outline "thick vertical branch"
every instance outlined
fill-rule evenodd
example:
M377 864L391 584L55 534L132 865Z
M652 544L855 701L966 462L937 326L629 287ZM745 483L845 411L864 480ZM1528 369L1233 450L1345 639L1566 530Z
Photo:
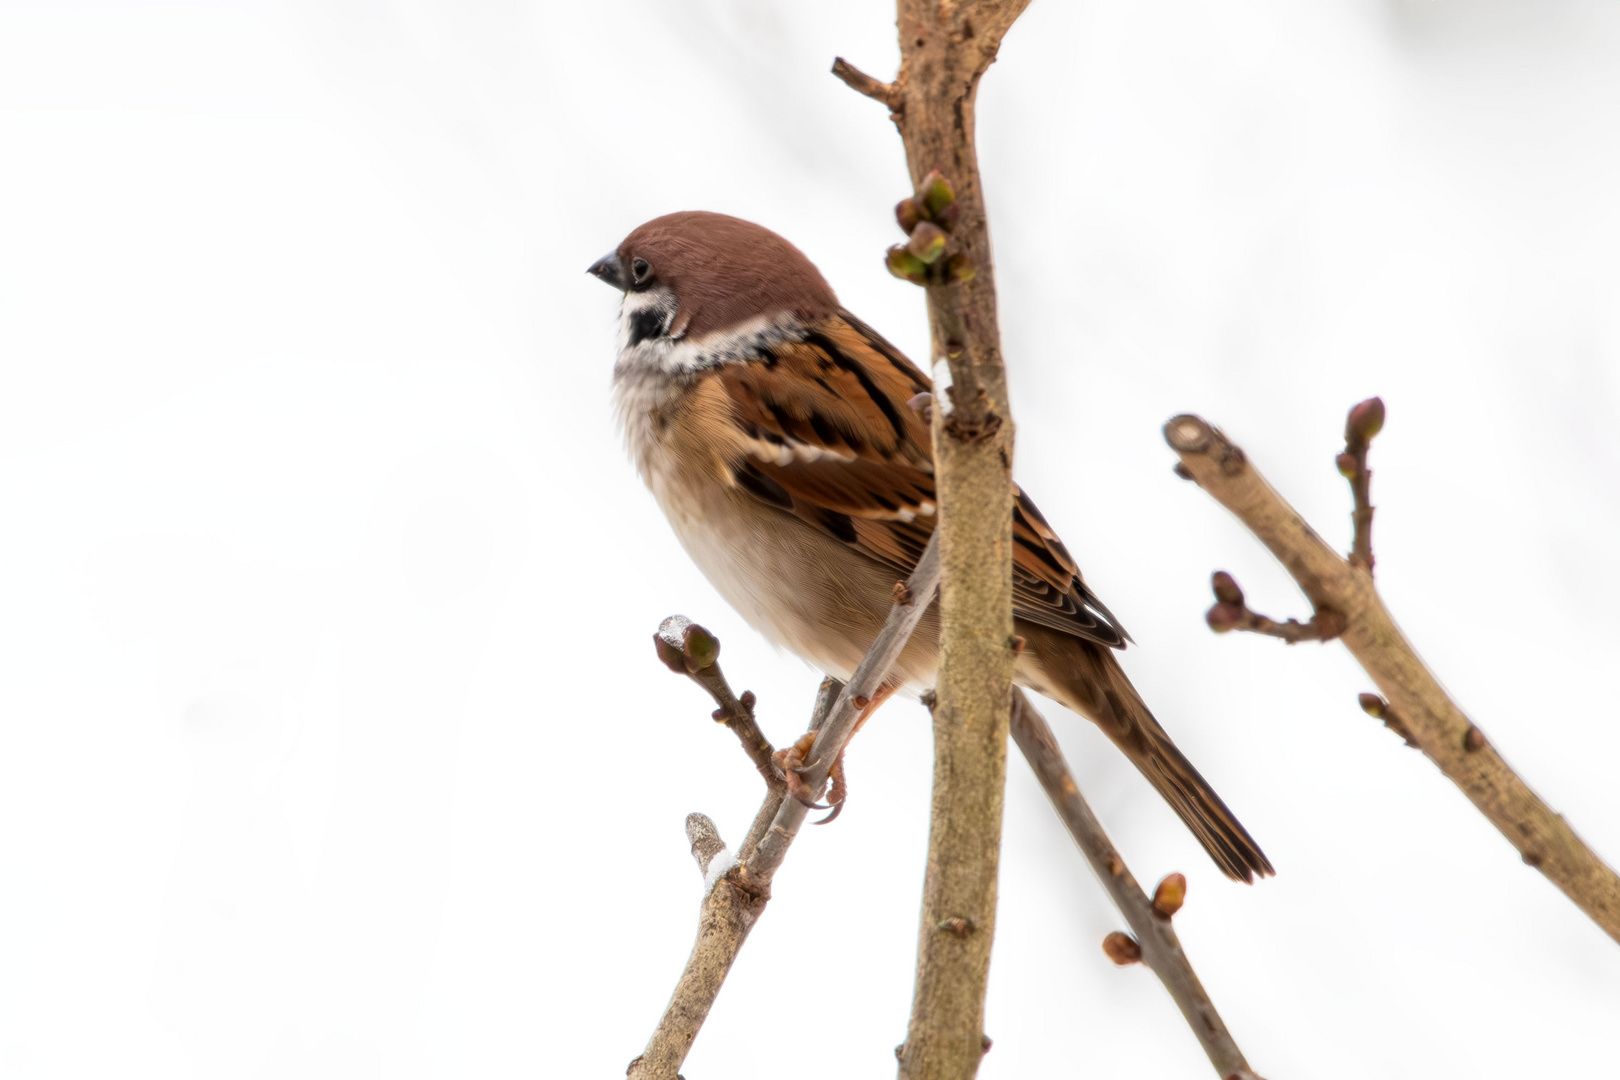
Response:
M949 218L939 220L950 235L949 273L917 272L927 289L934 387L933 430L942 568L940 666L934 701L935 762L931 825L912 1016L899 1062L903 1079L973 1077L984 1051L983 1004L994 925L1013 653L1012 643L1011 534L1013 433L999 339L993 267L974 140L976 87L1027 0L899 0L900 71L894 85L879 83L841 63L834 70L853 87L887 104L905 144L909 169L926 209L929 173L942 173L951 205ZM914 229L912 250L934 267L941 256Z

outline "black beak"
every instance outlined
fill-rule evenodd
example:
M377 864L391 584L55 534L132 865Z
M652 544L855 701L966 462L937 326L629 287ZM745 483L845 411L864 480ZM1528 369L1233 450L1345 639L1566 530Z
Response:
M587 272L620 291L625 291L624 278L621 269L617 252L615 251L604 256L589 267Z

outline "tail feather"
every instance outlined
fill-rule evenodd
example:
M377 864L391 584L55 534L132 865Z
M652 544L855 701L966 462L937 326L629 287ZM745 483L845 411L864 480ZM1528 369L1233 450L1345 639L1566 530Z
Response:
M1116 661L1111 650L1091 642L1020 622L1018 630L1028 641L1026 666L1020 671L1020 681L1097 723L1161 794L1227 876L1247 882L1275 873L1270 861L1235 816L1157 722Z

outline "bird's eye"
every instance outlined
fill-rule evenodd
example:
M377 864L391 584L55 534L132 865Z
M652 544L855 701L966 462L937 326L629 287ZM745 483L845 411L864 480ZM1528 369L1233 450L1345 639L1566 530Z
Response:
M637 258L632 261L631 266L634 284L644 284L651 274L651 266L645 259Z

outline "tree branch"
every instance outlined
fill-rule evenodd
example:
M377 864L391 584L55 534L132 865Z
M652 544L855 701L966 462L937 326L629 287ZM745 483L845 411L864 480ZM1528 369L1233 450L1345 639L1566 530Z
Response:
M834 60L831 72L855 91L889 106L892 113L900 109L901 99L895 84L886 83L866 74L847 62L841 56Z
M1357 488L1357 544L1349 560L1338 556L1248 462L1245 453L1198 416L1180 415L1164 426L1165 440L1179 454L1181 469L1238 517L1277 556L1319 613L1326 609L1341 614L1345 622L1340 638L1384 694L1375 707L1391 710L1401 732L1430 758L1519 851L1524 861L1548 877L1609 935L1620 942L1620 878L1524 783L1442 688L1398 629L1377 592L1371 576L1370 509L1365 482ZM1374 417L1366 402L1352 410L1349 427L1359 427L1365 443L1376 433L1383 420L1381 401ZM1366 476L1364 444L1352 471Z
M932 423L942 562L940 660L934 704L935 762L931 823L912 1017L900 1056L901 1078L971 1078L985 1050L983 1003L994 925L1011 682L1014 663L1011 586L1013 433L1000 346L992 259L974 139L976 87L1027 0L898 0L900 70L893 85L881 84L840 61L833 70L852 87L887 104L901 134L916 195L896 209L909 243L889 253L890 271L927 288L935 401Z
M670 1001L643 1054L632 1061L626 1071L630 1080L673 1080L703 1024L742 945L768 904L771 883L806 816L806 806L786 795L785 785L777 784L768 793L733 863L718 877L698 853L700 838L714 860L719 835L701 814L688 817L688 833L701 869L715 881L702 902L696 941ZM880 632L847 685L828 678L821 686L809 730L816 733L802 777L809 790L818 793L827 782L829 771L852 735L860 712L854 699L870 699L877 693L938 589L940 568L936 541L931 539ZM681 631L681 648L659 646L660 657L673 669L678 658L683 671L689 654L713 668L719 642L709 654L701 638Z
M733 693L718 663L720 643L710 632L681 615L672 615L663 621L653 639L659 657L674 673L686 676L710 694L719 707L711 714L714 720L724 724L733 732L771 790L781 790L785 785L772 764L773 747L758 726L754 714L755 694L745 690L740 697Z
M1203 987L1181 947L1170 918L1181 904L1172 897L1178 881L1183 892L1186 880L1177 874L1164 879L1152 900L1144 894L1077 787L1051 729L1019 688L1012 690L1011 734L1088 863L1135 935L1110 934L1104 948L1117 963L1143 962L1161 980L1221 1078L1252 1077L1248 1064Z

